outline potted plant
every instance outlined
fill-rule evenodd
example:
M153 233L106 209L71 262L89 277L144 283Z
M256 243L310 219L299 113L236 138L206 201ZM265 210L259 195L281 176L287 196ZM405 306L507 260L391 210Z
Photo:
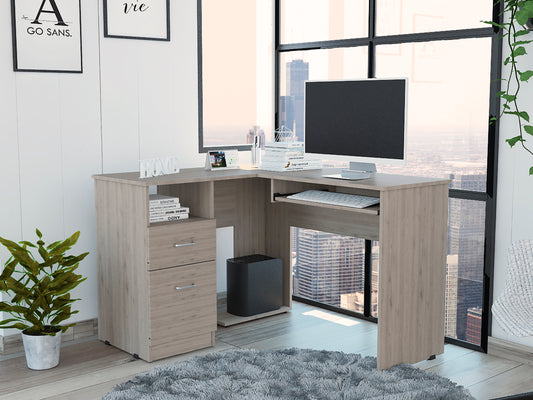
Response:
M37 370L52 368L58 364L59 360L61 333L74 324L59 325L79 311L72 311L71 304L80 299L72 299L70 292L86 279L75 273L80 263L89 253L74 256L65 254L77 241L80 235L79 231L63 241L57 241L47 245L42 239L42 233L36 229L38 239L35 244L24 240L18 243L0 237L0 242L11 253L11 257L6 261L0 277L0 291L12 296L9 301L0 302L0 312L8 313L11 317L0 322L0 328L15 328L21 330L28 368ZM31 249L38 252L42 261L38 261Z

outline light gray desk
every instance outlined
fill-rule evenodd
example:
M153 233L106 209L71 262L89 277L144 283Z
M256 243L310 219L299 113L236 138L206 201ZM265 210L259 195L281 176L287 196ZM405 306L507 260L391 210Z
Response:
M290 226L302 227L379 241L380 251L378 298L378 368L383 369L402 362L414 363L442 353L444 348L444 302L448 199L448 180L378 174L371 179L352 181L324 178L322 171L275 172L246 169L215 171L184 169L178 174L140 180L137 172L94 176L96 197L99 286L99 338L149 361L212 345L216 328L215 227L234 226L234 257L259 253L281 258L284 266L283 312L291 308ZM321 189L380 197L380 205L362 209L356 209L290 200L281 195L308 189ZM148 211L149 185L156 185L158 193L179 196L181 204L190 207L191 220L149 224ZM195 242L195 246L175 247L179 240ZM190 286L193 282L194 286L183 292L175 289Z

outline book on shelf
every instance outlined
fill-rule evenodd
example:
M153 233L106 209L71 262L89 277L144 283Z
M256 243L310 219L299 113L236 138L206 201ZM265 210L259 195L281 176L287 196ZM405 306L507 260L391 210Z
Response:
M149 197L149 203L151 207L153 206L157 206L170 205L177 204L179 208L179 198L165 195L155 194L150 194Z
M160 205L150 205L149 210L150 208L150 211L172 210L181 208L182 207L180 203L172 203L174 204Z
M186 213L181 213L172 215L150 217L150 223L174 221L188 219L190 214Z
M304 154L304 149L302 148L266 148L265 146L265 153L268 154L275 155L296 154Z
M299 148L303 149L304 147L304 142L300 141L296 141L294 142L274 142L266 143L265 146L265 150L270 148L275 149L292 149Z
M261 168L265 170L280 171L289 171L311 169L318 169L322 168L322 161L318 159L309 159L307 160L288 161L283 163L275 162L265 162L261 164Z
M276 157L269 156L265 154L262 159L262 162L267 162L265 163L272 162L281 163L289 161L295 161L293 162L301 161L305 160L305 156L303 154L301 155L288 155L283 157L281 156L274 156Z
M181 207L179 208L172 209L158 210L150 210L150 217L160 216L171 215L181 214L185 213L189 213L189 207Z

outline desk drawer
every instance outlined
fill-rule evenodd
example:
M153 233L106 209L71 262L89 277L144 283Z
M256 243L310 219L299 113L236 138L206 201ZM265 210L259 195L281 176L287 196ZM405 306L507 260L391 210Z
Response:
M149 229L149 259L148 270L154 270L214 260L216 256L216 221L213 219L204 219L194 218L194 219L162 225L152 226Z
M203 333L209 333L216 330L216 261L212 261L177 268L173 268L150 272L150 320L151 346L160 346L166 343L171 343L178 338L192 338Z

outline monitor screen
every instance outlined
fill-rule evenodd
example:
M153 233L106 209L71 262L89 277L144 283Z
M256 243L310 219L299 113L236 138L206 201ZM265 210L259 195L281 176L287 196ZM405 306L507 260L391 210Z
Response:
M305 81L305 152L324 156L347 156L362 161L376 162L383 161L388 162L403 161L405 157L406 101L407 79L366 79L362 80L338 81Z

